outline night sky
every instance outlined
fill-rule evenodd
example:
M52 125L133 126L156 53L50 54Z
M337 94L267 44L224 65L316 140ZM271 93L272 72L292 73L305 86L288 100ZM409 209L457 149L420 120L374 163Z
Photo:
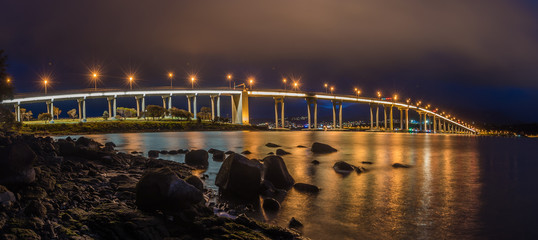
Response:
M538 5L532 1L498 0L453 0L449 1L393 0L320 1L316 0L276 1L81 1L2 1L0 19L0 46L8 57L8 71L13 77L17 92L40 92L39 74L51 74L51 91L92 87L87 69L97 65L103 69L101 87L126 88L125 72L136 71L137 87L168 86L167 72L172 71L176 74L175 85L188 87L187 74L197 73L197 87L227 87L226 73L232 73L238 84L251 75L256 79L255 88L282 88L282 77L300 79L301 90L324 91L323 83L334 85L337 93L351 94L354 87L361 89L364 96L374 96L379 89L387 96L397 93L403 98L423 101L468 121L499 123L519 123L538 122ZM271 100L256 100L257 108L251 111L251 117L272 117ZM306 107L298 99L287 104L290 115L305 115ZM344 117L368 118L366 108L346 107L351 110Z

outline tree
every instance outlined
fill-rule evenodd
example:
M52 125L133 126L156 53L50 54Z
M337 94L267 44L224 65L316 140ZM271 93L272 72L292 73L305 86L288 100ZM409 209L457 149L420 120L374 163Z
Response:
M202 107L200 112L197 115L198 118L207 120L211 119L211 108L207 107Z
M56 116L56 119L59 119L59 116L61 113L62 112L58 107L54 106L53 109L54 116Z
M108 111L105 110L102 115L102 118L105 120L107 120L109 116L109 115Z
M118 107L116 110L116 114L123 118L126 118L135 117L137 114L136 110L133 108Z
M183 109L179 109L174 107L169 110L171 116L180 119L178 118L183 118L187 120L190 120L193 116L193 114Z
M26 111L28 110L24 108L20 108L21 116L22 121L28 121L32 119L33 118L33 114L32 111Z
M146 107L146 111L147 117L151 117L154 121L155 119L156 118L160 118L164 117L165 113L166 113L166 109L160 106L156 105L149 105Z
M50 122L48 121L52 120L52 115L49 113L42 113L38 115L38 120L43 121L45 121L45 123Z
M68 111L67 114L73 119L77 118L78 117L77 112L77 110L76 109L72 109Z

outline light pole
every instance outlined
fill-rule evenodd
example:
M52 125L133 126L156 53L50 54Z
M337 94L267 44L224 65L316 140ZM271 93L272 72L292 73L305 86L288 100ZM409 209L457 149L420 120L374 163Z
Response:
M283 78L284 89L286 92L287 88L287 79L285 78Z
M170 86L172 90L173 88L173 79L174 75L171 71L170 73L169 71L168 76L170 80Z
M45 92L45 96L47 93L47 89L48 79L45 79L44 82Z
M334 88L332 85L330 88L331 94L333 94Z
M131 76L129 76L129 78L130 90L132 90L133 77Z
M294 82L294 90L297 91L298 89L298 84L299 86L298 82Z
M328 85L326 82L324 85L325 89L325 92L328 93Z
M232 78L232 75L230 74L227 75L227 80L229 81L230 89L232 88L231 83L232 85L232 80L231 82ZM235 83L233 84L235 85ZM235 86L233 87L235 88Z
M9 85L11 83L11 79L8 77L6 80L6 81Z
M95 92L97 88L96 86L97 82L97 78L98 76L96 72L95 71L92 75L92 78L94 82L94 90Z
M356 90L357 98L359 98L359 96L361 93L361 91L360 90Z
M393 98L393 101L396 102L397 102L398 96L396 93Z
M190 81L191 79L191 88L194 89L194 85L195 77L193 76L192 75Z
M381 92L379 91L377 91L377 95L380 100L381 98Z
M250 78L249 81L249 87L252 91L252 86L254 81L253 78Z

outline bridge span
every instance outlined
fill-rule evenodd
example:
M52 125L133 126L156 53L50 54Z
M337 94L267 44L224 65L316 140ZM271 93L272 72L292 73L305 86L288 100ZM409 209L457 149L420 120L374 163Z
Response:
M136 101L137 116L141 116L145 110L145 96L161 96L163 101L163 107L169 109L173 107L172 96L185 96L188 103L188 111L193 113L195 120L197 113L197 97L210 97L211 103L212 117L220 117L220 97L230 97L232 112L232 123L239 124L249 124L249 98L256 97L273 98L275 102L275 126L284 128L285 104L285 98L295 98L304 99L307 107L308 121L308 128L318 129L317 117L318 112L317 102L321 100L331 101L333 116L333 128L342 129L343 103L369 104L370 108L370 130L380 130L379 121L379 107L383 108L384 119L382 129L391 131L395 129L393 119L393 110L397 109L400 113L400 129L409 129L409 110L416 111L420 117L420 129L434 133L451 133L474 134L478 132L469 125L452 119L434 111L414 105L381 98L373 98L325 93L275 90L224 89L214 88L210 89L155 89L133 90L128 91L115 89L99 90L83 90L57 93L48 95L26 94L17 95L12 99L3 101L2 104L13 104L17 121L21 121L21 114L20 109L22 104L37 103L46 103L48 112L53 116L54 102L63 101L77 101L80 121L86 122L86 99L106 98L108 102L108 112L111 119L116 119L116 98L133 97ZM428 130L428 121L434 125ZM279 124L279 111L281 120Z

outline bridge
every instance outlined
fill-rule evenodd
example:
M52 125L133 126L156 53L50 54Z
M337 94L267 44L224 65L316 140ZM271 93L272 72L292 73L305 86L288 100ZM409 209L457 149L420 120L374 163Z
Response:
M342 129L343 103L366 104L370 105L370 130L376 130L395 131L393 111L398 110L400 114L399 129L409 129L409 110L416 111L420 117L419 125L421 131L435 133L476 134L477 130L465 123L461 122L432 110L407 103L399 102L393 99L374 98L314 92L275 90L231 89L214 88L210 89L155 89L133 90L128 91L115 89L89 90L84 90L65 92L60 92L48 95L38 94L20 94L9 100L4 100L2 104L11 104L14 108L17 121L21 121L21 105L32 103L46 103L47 111L53 115L54 103L61 101L77 101L80 122L86 122L86 100L90 99L105 98L108 102L108 112L111 119L116 119L116 98L135 98L137 115L139 118L145 111L145 96L162 96L163 107L169 109L173 107L172 96L185 96L188 103L188 111L193 113L195 120L197 113L197 97L209 97L211 101L212 118L220 117L220 97L230 97L232 112L232 124L249 124L249 98L257 97L264 98L273 98L275 102L275 128L284 128L285 108L285 99L292 98L304 99L306 104L308 119L308 129L318 129L318 101L330 101L332 105L333 129ZM380 107L383 107L384 125L380 127L379 122ZM281 120L279 124L279 111Z

